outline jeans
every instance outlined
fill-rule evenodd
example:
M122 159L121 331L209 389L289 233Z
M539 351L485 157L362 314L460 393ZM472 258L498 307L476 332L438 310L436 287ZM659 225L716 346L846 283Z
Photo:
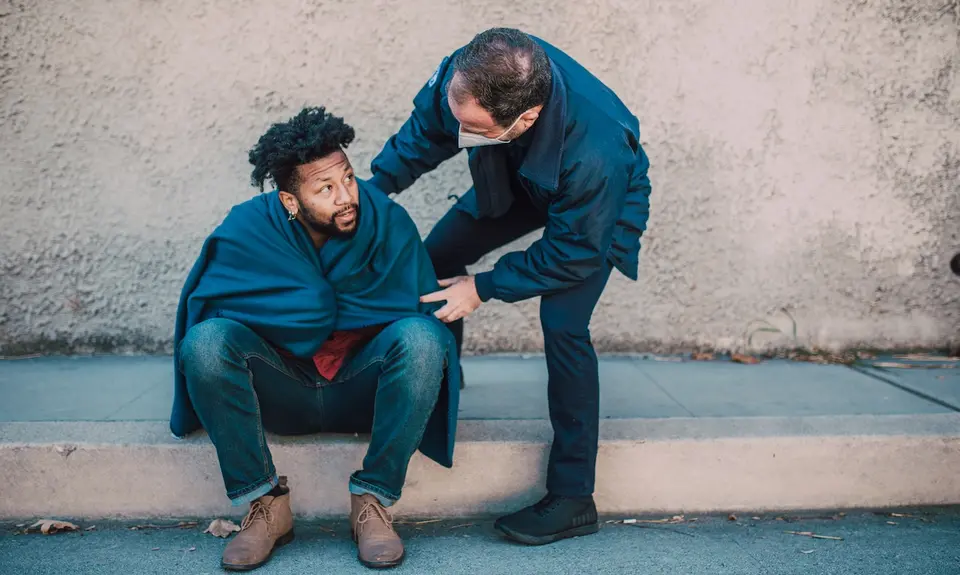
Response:
M590 338L589 327L590 319L612 271L612 264L606 263L604 267L580 284L541 298L540 313L548 372L548 405L554 436L548 463L547 489L551 494L575 497L589 496L594 492L599 422L599 387L598 360ZM437 223L424 242L439 279L467 274L466 266L474 264L486 254L544 226L547 215L534 207L524 194L518 193L509 211L503 217L476 219L455 206ZM463 320L448 324L457 341L458 353L462 345Z
M332 382L319 376L312 362L286 357L246 326L223 318L209 319L191 327L180 345L180 365L194 409L216 448L227 494L234 505L245 505L270 491L279 481L264 434L265 430L284 436L322 432L371 433L371 440L361 468L350 476L349 491L354 494L372 493L387 507L400 498L410 458L417 449L440 392L445 362L442 326L426 317L403 318L389 325L346 359Z

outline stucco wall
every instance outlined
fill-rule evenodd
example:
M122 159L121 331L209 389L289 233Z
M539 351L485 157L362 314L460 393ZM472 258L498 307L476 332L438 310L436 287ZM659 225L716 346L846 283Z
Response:
M178 291L202 240L232 205L253 195L245 153L270 122L287 118L305 104L325 105L356 126L359 137L349 153L365 175L372 156L409 113L410 101L441 58L487 26L512 25L537 34L567 50L616 90L641 119L654 188L650 229L643 246L640 282L613 279L594 317L593 332L600 348L608 351L742 345L749 321L764 318L789 331L790 322L776 310L787 306L798 322L798 346L934 346L959 338L960 282L948 272L947 261L960 247L960 9L956 0L799 1L735 0L454 1L344 0L0 1L0 289L0 349L4 353L50 350L168 350ZM475 351L530 350L540 347L536 301L517 305L485 304L470 323L468 347ZM467 188L466 161L460 156L400 197L425 234L449 204L446 196ZM792 340L763 334L754 343L793 346Z

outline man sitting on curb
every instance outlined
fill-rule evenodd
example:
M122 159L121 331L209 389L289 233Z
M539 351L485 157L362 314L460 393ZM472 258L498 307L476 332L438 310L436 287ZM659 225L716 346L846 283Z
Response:
M453 336L418 298L438 289L437 279L413 221L401 206L356 179L344 151L354 138L354 129L321 108L307 108L289 121L273 125L250 152L253 183L261 188L268 177L278 189L237 205L204 244L184 286L178 308L174 340L176 377L171 429L178 438L204 427L215 445L228 497L234 505L251 504L240 533L225 547L221 565L228 570L250 570L266 563L274 549L294 539L287 478L277 476L263 430L289 435L322 432L371 432L371 440L361 469L350 476L351 526L361 563L371 568L400 565L405 553L387 508L399 499L410 458L417 449L441 465L451 467L459 394L459 368Z

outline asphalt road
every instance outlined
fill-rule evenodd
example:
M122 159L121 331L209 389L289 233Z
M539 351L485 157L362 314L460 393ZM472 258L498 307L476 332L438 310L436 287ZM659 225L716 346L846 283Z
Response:
M901 516L872 512L853 512L840 516L818 513L805 516L721 517L686 517L682 523L605 524L599 534L535 548L512 544L497 537L488 519L399 524L398 529L407 543L407 561L396 573L476 574L591 574L595 573L694 574L890 574L955 575L960 573L960 508L900 511ZM95 530L53 535L25 534L11 522L0 523L0 574L71 574L75 573L118 574L220 573L219 558L225 541L202 533L209 517L190 529L129 529L138 523L79 522L83 529L95 525ZM346 522L297 522L297 540L278 551L270 563L256 573L313 574L370 573L357 562ZM843 539L816 539L786 532L809 532ZM151 519L153 524L171 524Z

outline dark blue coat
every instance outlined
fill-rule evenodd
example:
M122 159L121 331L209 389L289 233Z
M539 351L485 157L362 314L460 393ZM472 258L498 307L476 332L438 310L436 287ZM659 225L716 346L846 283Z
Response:
M201 428L201 423L192 406L183 373L179 369L179 345L192 326L208 318L223 317L244 324L274 346L306 361L313 356L332 332L386 324L402 318L425 315L438 322L432 315L438 305L420 303L419 296L439 289L434 271L415 225L403 208L361 182L359 195L360 217L356 233L350 238L330 238L319 251L313 245L307 232L298 222L291 223L276 191L261 195L235 206L206 241L183 286L177 312L174 337L175 390L170 421L171 432L180 438ZM421 452L443 466L452 467L460 387L460 369L449 369L458 363L456 344L448 329L440 330L446 337L446 372L441 392L419 446Z
M522 189L513 192L526 195L548 215L543 236L525 251L505 254L490 271L476 275L478 292L483 301L492 297L509 302L560 291L584 280L609 261L627 277L636 280L641 235L646 228L651 187L647 174L650 163L640 144L639 121L609 88L562 51L535 37L544 48L552 63L553 81L552 92L532 130L514 179ZM372 162L372 184L388 193L398 193L413 184L416 179L459 152L457 137L459 125L447 102L446 87L453 75L453 54L442 61L435 73L416 96L412 115ZM457 206L477 216L475 191L469 191ZM503 145L520 146L520 142Z

